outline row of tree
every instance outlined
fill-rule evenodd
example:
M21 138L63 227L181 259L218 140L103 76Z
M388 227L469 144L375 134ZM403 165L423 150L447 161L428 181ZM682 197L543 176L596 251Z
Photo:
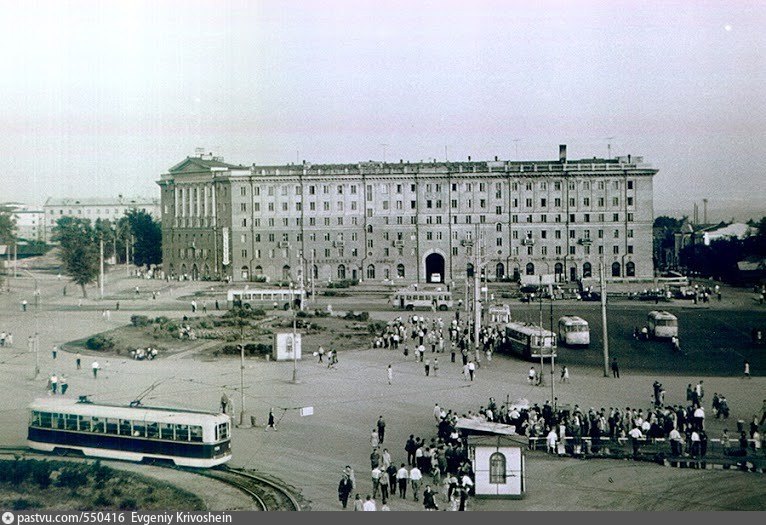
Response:
M113 257L116 263L126 262L126 251L131 252L130 261L134 265L147 267L161 263L162 259L161 246L162 240L160 223L152 218L146 211L131 210L118 220L98 219L93 223L88 219L65 217L59 218L53 232L53 240L59 243L60 249L59 256L61 260L64 272L72 281L81 287L83 296L87 296L86 286L96 281L99 273L101 242L103 241L104 258L108 259Z

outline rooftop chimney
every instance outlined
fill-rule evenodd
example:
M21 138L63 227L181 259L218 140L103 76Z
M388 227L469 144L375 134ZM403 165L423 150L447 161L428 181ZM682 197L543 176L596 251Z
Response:
M471 161L471 157L469 154L468 159L469 163Z
M567 146L565 144L561 144L560 146L559 144L559 161L563 163L564 162L566 162L567 153L566 150Z
M498 156L495 156L494 159L496 161L498 161Z

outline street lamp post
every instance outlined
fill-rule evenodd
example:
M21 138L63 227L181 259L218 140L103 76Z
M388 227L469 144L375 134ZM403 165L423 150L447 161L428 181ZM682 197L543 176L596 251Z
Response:
M295 306L295 294L294 283L291 281L291 301L292 323L292 339L293 361L292 383L298 383L297 366L297 350L296 335L297 313ZM301 286L301 292L303 291Z
M37 379L40 373L39 354L39 323L38 319L40 303L40 293L38 281L32 272L27 269L23 270L31 276L34 282L34 335L32 343L33 349L35 353L35 373L34 378Z

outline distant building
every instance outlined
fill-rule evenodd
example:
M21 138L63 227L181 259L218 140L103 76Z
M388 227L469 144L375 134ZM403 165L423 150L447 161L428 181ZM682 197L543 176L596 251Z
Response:
M109 197L87 198L49 198L43 206L45 218L46 240L50 239L52 229L55 227L57 220L63 217L72 217L84 219L90 219L93 223L98 219L108 219L112 221L119 220L127 212L134 209L144 211L156 218L160 217L159 199L137 197L131 198L120 196L113 198Z
M476 249L491 281L549 274L560 282L597 277L600 259L604 260L608 279L651 279L654 275L652 250L653 196L652 178L659 171L643 163L642 157L567 160L565 146L561 146L558 161L512 161L400 163L367 162L356 164L260 166L233 165L211 155L190 156L167 171L158 182L161 188L164 266L169 274L212 279L296 281L303 275L306 279L449 283L463 280L473 271Z
M16 225L16 236L19 240L34 241L45 241L46 237L45 230L44 213L41 207L28 205L19 203L6 203L0 205L0 209L4 209L9 211Z

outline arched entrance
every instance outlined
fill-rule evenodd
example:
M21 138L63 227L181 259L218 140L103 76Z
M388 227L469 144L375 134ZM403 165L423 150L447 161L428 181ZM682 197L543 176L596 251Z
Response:
M444 283L445 262L444 257L438 253L432 253L425 258L426 275L426 282L431 283Z
M249 270L247 266L242 266L240 270L241 272L241 279L245 281L249 281Z
M342 264L338 266L337 271L337 278L342 280L346 279L346 269L345 265Z
M199 272L198 268L196 264L195 263L192 267L192 272L191 276L192 280L196 280L195 281L199 279Z
M619 262L614 262L612 265L612 269L611 274L612 272L612 277L620 277L621 275L621 266Z
M558 283L564 280L563 278L564 268L562 263L558 262L554 264L554 269L555 279Z
M282 269L282 280L285 281L290 281L291 279L290 273L291 269L292 268L288 265L284 265Z
M496 280L499 281L503 279L505 275L505 267L503 263L497 263L496 268Z
M590 262L586 262L583 264L583 268L582 272L583 278L588 278L592 277L592 266Z
M525 271L526 275L534 275L535 273L535 268L534 264L530 262L526 264Z
M628 263L627 261L625 268L627 277L635 277L635 263L631 261L629 261Z

